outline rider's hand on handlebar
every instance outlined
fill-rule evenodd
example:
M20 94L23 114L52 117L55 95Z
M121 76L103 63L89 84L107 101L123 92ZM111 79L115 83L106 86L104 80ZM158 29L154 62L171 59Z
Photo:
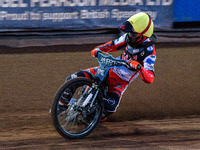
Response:
M135 60L132 61L129 63L132 68L136 70L140 70L141 68L141 66L139 62L137 61L133 61Z
M94 57L97 57L97 53L100 52L99 48L96 48L91 51L91 55Z

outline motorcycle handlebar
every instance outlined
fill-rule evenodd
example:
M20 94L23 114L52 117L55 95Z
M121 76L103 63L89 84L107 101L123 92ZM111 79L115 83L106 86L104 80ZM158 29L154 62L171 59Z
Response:
M98 51L94 53L96 54L93 56L98 57L98 53L100 53L102 51Z
M131 70L135 70L134 71L136 70L132 68L128 62L119 62L127 68ZM96 52L95 53L95 57L97 58L99 53L102 53L100 50ZM137 69L141 69L141 66L138 65L139 68Z

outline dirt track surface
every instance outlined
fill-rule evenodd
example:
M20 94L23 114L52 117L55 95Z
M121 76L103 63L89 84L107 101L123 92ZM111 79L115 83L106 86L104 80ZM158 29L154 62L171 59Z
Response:
M200 121L199 116L193 116L189 118L183 118L156 120L143 120L120 122L105 122L101 123L91 135L83 139L75 140L71 140L65 139L58 134L54 129L51 124L48 114L27 114L23 115L19 114L13 115L1 115L0 119L1 123L0 127L0 150L4 150L25 149L29 150L32 149L121 149L150 150L189 150L200 149Z
M127 91L124 96L117 112L109 118L108 122L101 123L93 133L85 139L75 140L66 140L57 133L53 127L48 112L51 102L56 91L64 81L66 76L80 69L97 65L97 64L88 52L51 53L21 54L4 54L0 55L1 62L0 67L1 72L0 79L0 99L1 103L0 108L0 150L43 149L121 149L152 150L189 150L200 149L200 114L199 110L200 106L199 99L199 47L190 47L192 48L162 49L158 50L156 66L156 77L155 81L151 86L144 83L138 78ZM189 117L184 117L187 115L193 115ZM174 116L183 116L178 118Z

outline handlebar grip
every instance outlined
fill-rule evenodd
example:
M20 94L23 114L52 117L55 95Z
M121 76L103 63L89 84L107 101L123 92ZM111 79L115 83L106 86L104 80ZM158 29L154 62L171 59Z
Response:
M137 70L140 70L141 69L141 65L138 65L137 68Z
M102 53L101 52L99 49L96 53L95 51L95 57L98 57L98 53Z
M94 56L97 57L98 57L98 50L97 53L96 51Z

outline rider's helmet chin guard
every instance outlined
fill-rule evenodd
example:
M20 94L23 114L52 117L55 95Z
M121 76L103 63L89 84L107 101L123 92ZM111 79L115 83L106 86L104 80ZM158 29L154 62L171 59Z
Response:
M118 28L124 32L128 32L126 33L133 31L131 32L135 32L137 33L141 36L151 37L153 33L154 26L153 21L152 21L150 16L147 14L143 12L141 12L136 14L131 17L126 21Z

